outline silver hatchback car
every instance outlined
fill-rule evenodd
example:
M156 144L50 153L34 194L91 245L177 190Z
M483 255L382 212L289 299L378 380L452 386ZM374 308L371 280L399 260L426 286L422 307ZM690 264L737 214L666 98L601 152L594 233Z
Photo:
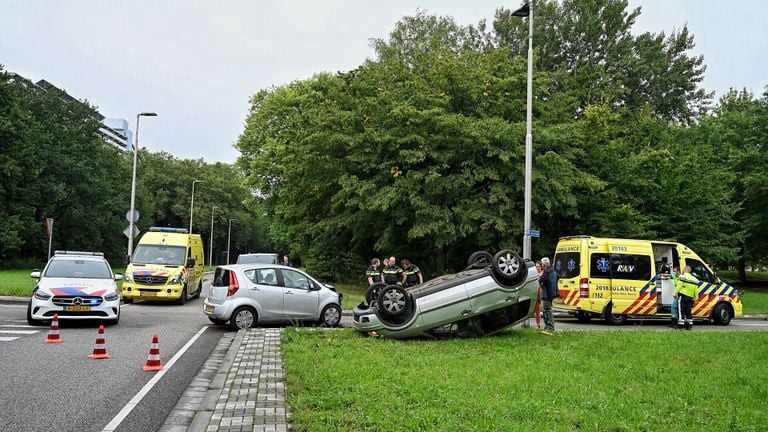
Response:
M395 338L448 336L471 337L493 334L531 318L538 295L538 275L533 262L522 260L514 251L504 250L493 256L483 250L470 255L467 269L459 273L442 276L408 289L398 285L373 284L366 292L366 302L353 309L353 324L356 329L369 335Z
M336 327L341 319L341 308L342 294L336 292L332 286L320 283L302 271L290 267L271 264L235 264L216 267L210 294L204 301L203 311L214 324L228 324L235 330L248 328L260 323L308 321L320 322L324 326Z

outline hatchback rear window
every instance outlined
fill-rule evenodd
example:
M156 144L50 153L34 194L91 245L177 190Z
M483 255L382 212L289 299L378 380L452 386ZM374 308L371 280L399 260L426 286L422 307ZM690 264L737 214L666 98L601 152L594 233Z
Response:
M218 267L215 271L212 286L219 287L228 287L230 284L230 277L229 275L230 271L224 268Z
M571 279L579 276L580 272L580 252L567 252L565 253L556 253L554 260L554 269L559 279Z

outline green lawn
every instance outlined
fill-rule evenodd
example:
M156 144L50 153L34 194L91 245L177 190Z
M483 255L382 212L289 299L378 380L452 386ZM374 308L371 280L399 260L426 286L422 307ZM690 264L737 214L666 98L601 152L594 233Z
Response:
M739 290L743 306L743 312L745 315L756 314L768 314L768 291L754 290Z
M5 296L11 296L30 297L37 281L29 276L32 270L28 269L29 270L0 270L0 295ZM113 268L113 272L122 274L124 272L124 268ZM119 288L122 284L122 280L116 282Z
M425 340L399 341L363 337L351 330L327 331L287 328L282 337L288 396L295 431L613 431L768 431L768 332L725 332L642 331L568 332L547 336L524 329L509 330L494 338L434 341Z
M348 284L333 284L337 291L343 294L342 305L342 310L351 310L365 300L365 289L362 285Z
M768 282L768 272L747 272L747 280L752 281L759 281ZM727 281L733 282L739 280L738 271L732 271L724 270L718 272L718 276Z

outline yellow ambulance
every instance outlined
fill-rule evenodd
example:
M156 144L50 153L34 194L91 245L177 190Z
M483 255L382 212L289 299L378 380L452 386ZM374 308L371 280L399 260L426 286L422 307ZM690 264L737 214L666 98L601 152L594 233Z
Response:
M152 227L141 238L125 271L121 293L124 300L129 303L136 299L172 301L182 305L190 298L199 297L201 293L204 268L204 254L200 234L189 234L186 229L178 228Z
M552 262L553 268L557 274L560 297L553 304L554 308L574 314L582 322L599 317L610 323L621 324L631 317L669 317L673 298L674 282L669 275L675 267L691 266L691 272L699 281L698 297L694 301L693 312L694 318L710 319L718 324L727 325L731 319L742 315L742 305L738 291L720 279L696 253L683 244L675 242L604 238L579 235L560 238Z

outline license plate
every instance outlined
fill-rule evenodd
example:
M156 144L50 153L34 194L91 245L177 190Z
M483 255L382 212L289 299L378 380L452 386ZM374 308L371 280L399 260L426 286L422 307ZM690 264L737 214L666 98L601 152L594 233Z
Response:
M157 294L156 292L144 291L140 291L140 296L145 296L149 297L152 296L156 296Z
M205 307L205 311L211 313L213 313L215 309L215 307L214 306L206 305Z
M92 307L88 306L66 306L65 309L67 311L74 311L81 312L90 311Z

